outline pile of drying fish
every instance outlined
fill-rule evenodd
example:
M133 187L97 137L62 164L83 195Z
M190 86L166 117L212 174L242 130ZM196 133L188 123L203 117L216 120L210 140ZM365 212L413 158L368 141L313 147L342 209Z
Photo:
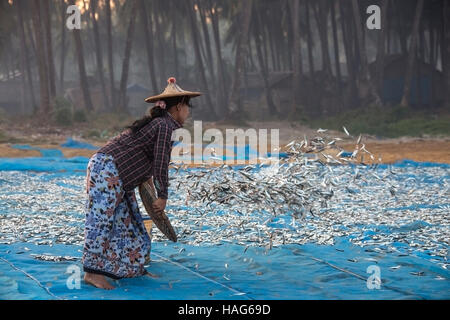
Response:
M66 256L58 256L47 254L31 254L32 257L37 260L44 261L58 262L73 261L78 261L79 259L78 257Z
M448 170L444 167L426 168L379 166L380 159L366 149L361 136L357 138L353 152L346 152L338 146L339 138L330 138L322 135L327 130L318 129L318 136L309 141L306 137L299 141L293 141L284 148L290 157L280 160L276 166L250 165L238 169L225 165L214 168L206 167L188 171L181 167L176 168L177 174L172 175L171 185L177 190L171 198L171 207L168 211L175 227L178 227L180 240L196 244L232 242L244 245L260 245L268 248L287 243L313 243L333 245L337 237L349 237L353 243L362 246L376 246L375 251L408 254L416 250L426 252L433 256L446 259L450 242L448 193L449 195ZM155 236L157 240L164 238L156 231ZM371 161L370 165L364 163L364 159Z
M332 167L336 164L351 163L355 164L359 161L363 161L364 157L361 153L368 155L374 160L373 154L367 151L359 135L354 151L348 157L343 157L345 150L339 147L336 142L343 139L337 138L330 139L323 136L318 136L310 141L305 137L300 141L292 141L285 148L289 157L280 160L268 159L258 159L272 161L272 165L268 168L264 166L262 161L259 165L249 165L243 168L236 170L225 164L215 168L207 167L182 177L174 176L178 191L182 186L188 194L188 200L194 201L196 208L208 212L214 205L219 204L234 207L240 212L245 211L265 210L272 212L274 216L286 213L292 214L293 219L315 214L319 208L326 208L328 200L333 199L334 189L344 186L348 188L357 184L360 175L358 171L350 182L345 176L345 170L338 173ZM319 134L328 131L323 129L318 129Z
M268 249L284 244L297 244L312 243L333 245L339 237L345 237L355 244L380 253L413 254L418 251L428 253L431 260L446 268L450 238L449 172L446 166L394 166L378 165L378 155L371 154L366 148L360 135L356 140L354 151L346 152L338 146L340 139L327 136L325 130L319 129L317 137L290 142L283 150L289 157L278 161L277 165L269 166L258 164L238 168L225 165L217 167L203 166L193 169L177 167L171 171L170 200L166 211L179 236L179 242L195 245L211 245L227 243L234 243L246 246L264 246ZM48 245L59 243L77 245L83 244L85 194L84 190L85 174L58 174L5 171L0 174L0 245L21 242ZM153 241L168 241L155 227L153 234ZM142 213L146 212L140 202ZM372 164L362 164L368 160Z

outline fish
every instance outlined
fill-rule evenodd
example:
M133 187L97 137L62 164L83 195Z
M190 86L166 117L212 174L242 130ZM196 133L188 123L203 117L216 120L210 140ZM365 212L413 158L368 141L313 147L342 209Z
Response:
M413 256L420 251L426 253L437 267L447 268L446 260L450 236L448 196L450 189L448 180L441 178L448 175L448 169L437 167L416 167L381 166L376 162L367 166L360 163L360 155L370 155L370 148L354 139L359 151L355 158L341 158L343 149L338 145L341 140L323 133L318 137L301 137L291 141L286 150L287 158L280 159L277 169L269 164L248 165L242 170L223 163L215 167L206 165L193 169L188 169L186 164L176 164L170 171L170 203L165 212L174 230L180 230L177 241L184 245L216 245L232 243L240 245L244 254L252 247L271 248L293 244L306 244L331 245L340 237L348 237L351 244L381 255L391 252L394 256ZM80 205L84 199L84 194L59 185L61 182L83 188L84 178L73 175L54 177L45 173L35 175L25 172L0 171L0 179L13 182L0 186L0 196L3 206L0 215L0 244L32 243L42 246L61 244L83 246L85 214ZM167 237L155 227L152 236L152 241L166 243ZM437 205L429 208L414 207L414 203ZM426 226L415 227L414 222L425 221ZM145 208L138 193L139 208ZM373 231L377 236L367 236L366 231ZM372 153L374 159L380 160L380 155ZM403 245L400 249L393 243L399 243ZM390 187L395 193L395 197L389 192ZM321 152L327 156L318 158ZM373 229L364 229L370 224ZM23 194L25 183L27 194Z
M67 256L58 256L43 254L31 254L32 257L37 260L55 262L73 261L77 261L81 259L77 257Z
M343 129L346 135L349 136L350 136L350 135L348 131L344 125L343 128Z

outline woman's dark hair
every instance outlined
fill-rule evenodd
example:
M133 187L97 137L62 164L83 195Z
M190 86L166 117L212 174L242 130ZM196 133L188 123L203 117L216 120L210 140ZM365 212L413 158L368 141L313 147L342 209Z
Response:
M189 105L190 97L188 96L183 96L179 97L174 97L162 99L166 105L165 110L158 106L155 106L148 110L147 114L142 118L137 120L131 125L126 127L126 129L131 129L132 133L135 134L142 128L149 123L154 119L166 115L170 108L182 103Z

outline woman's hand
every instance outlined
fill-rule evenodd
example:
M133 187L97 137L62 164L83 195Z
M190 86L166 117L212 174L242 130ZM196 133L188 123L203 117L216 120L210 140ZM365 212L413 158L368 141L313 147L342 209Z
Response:
M160 212L164 211L164 210L166 206L167 199L158 198L158 199L153 202L152 207L155 211L156 212Z

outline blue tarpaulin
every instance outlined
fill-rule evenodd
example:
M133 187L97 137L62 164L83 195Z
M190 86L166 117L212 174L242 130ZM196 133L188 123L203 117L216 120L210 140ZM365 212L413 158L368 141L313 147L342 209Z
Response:
M71 139L73 138L68 137L65 143L61 144L62 147L69 148L83 149L96 150L100 148L91 144L78 141Z
M448 270L437 265L426 254L418 252L412 254L382 253L353 245L348 236L337 239L334 245L298 244L283 245L269 250L263 247L247 247L231 242L225 242L218 245L204 245L196 246L179 243L157 242L152 243L152 261L147 269L161 277L157 279L145 277L113 281L117 289L110 291L102 291L87 285L82 281L81 246L59 244L47 245L19 242L11 244L0 244L0 299L246 299L445 299L450 299L450 274ZM89 159L82 157L67 159L59 157L0 159L0 171L15 172L20 171L27 176L44 181L55 181L63 193L68 195L83 192L84 183L83 176ZM0 220L20 213L20 209L10 205L12 195L7 185L9 181L0 178ZM421 163L406 160L398 163L393 167L408 167L412 173L416 168L435 167L450 169L448 164ZM380 269L381 289L370 289L367 284L370 274L367 267L375 265ZM74 257L76 261L50 262L34 259L34 254L45 254ZM398 227L406 231L427 226L425 222L418 221ZM83 215L83 203L74 203L75 212L66 214ZM49 215L57 204L49 201L42 206L49 206ZM390 210L402 210L403 206L399 206ZM443 177L429 177L438 181ZM384 232L389 232L389 227L385 226ZM76 288L78 278L81 287Z

